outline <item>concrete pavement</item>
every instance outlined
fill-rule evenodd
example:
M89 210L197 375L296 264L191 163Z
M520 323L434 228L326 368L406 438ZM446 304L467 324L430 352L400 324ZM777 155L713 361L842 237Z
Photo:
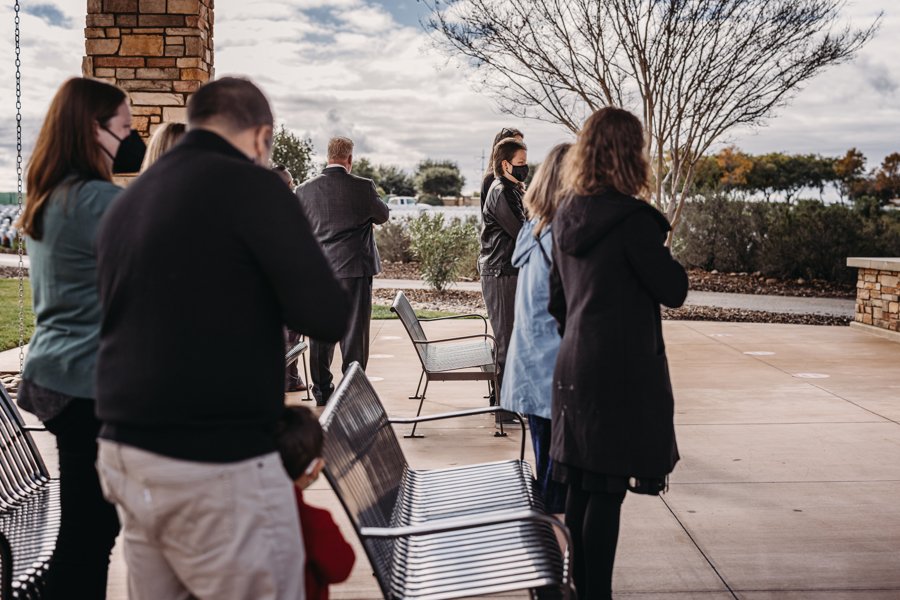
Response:
M670 492L660 497L626 497L614 584L617 599L701 599L886 600L900 597L900 344L843 327L666 321L664 326L676 399L676 425L682 459L671 478ZM491 419L476 417L420 427L425 439L400 440L413 467L437 467L515 457L520 435L514 428L508 439L494 439ZM417 407L408 397L417 385L418 363L399 321L377 321L373 323L369 375L391 414L412 415ZM357 550L358 562L349 581L332 588L333 599L367 599L380 597L364 554L333 493L322 480L307 493L308 502L329 508ZM484 405L484 388L475 382L432 383L424 413ZM427 332L435 337L477 333L477 322L431 323ZM111 572L110 599L125 599L125 564L117 547ZM39 434L41 450L55 469L53 440ZM300 402L302 394L290 394L289 402Z

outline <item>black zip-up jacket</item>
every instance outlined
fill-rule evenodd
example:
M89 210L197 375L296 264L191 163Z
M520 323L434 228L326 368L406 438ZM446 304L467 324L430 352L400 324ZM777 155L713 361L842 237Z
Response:
M688 276L663 244L670 226L660 212L644 201L612 191L592 196L576 196L560 206L553 222L553 264L551 270L549 311L557 320L562 338L554 374L552 406L553 427L550 454L555 461L593 473L621 477L662 477L671 472L679 458L673 425L674 405L661 322L660 303L674 308L683 305L688 289Z
M517 275L518 270L512 266L512 257L519 231L526 219L523 203L523 194L519 186L504 177L494 181L489 190L482 210L483 224L480 238L481 249L478 261L479 272L482 276Z
M349 304L312 234L297 199L277 174L258 166L216 133L195 129L134 182L114 202L103 218L97 240L99 289L103 313L97 371L97 410L103 426L100 437L174 458L221 463L248 459L274 451L273 429L284 404L284 325L323 341L337 341L345 331Z

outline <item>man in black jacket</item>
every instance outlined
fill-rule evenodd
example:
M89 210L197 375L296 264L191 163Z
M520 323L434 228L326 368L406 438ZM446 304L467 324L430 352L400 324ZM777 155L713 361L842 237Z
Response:
M123 522L130 598L139 600L177 597L294 599L303 597L303 545L292 485L275 451L274 428L284 404L284 325L324 340L338 340L344 332L349 307L291 191L268 167L274 119L263 93L246 79L224 78L202 87L188 102L189 131L183 141L128 187L106 214L97 239L99 285L103 314L97 381L97 406L102 425L98 466L107 498L116 504Z
M301 185L295 193L332 268L348 295L351 303L351 315L346 333L340 341L342 357L342 372L346 372L352 362L358 362L364 370L368 361L372 287L372 277L381 271L380 258L374 241L373 224L381 224L388 220L390 208L379 198L373 180L351 175L353 159L353 141L344 137L334 137L328 144L328 164L321 174ZM313 385L313 393L319 406L325 405L333 389L331 367L335 345L328 340L314 337L310 341L310 375Z

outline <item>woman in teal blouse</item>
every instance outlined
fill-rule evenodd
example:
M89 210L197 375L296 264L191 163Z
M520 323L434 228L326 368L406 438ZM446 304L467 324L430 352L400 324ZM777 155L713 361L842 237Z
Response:
M37 415L56 438L59 455L60 489L62 517L59 536L48 574L47 597L105 598L109 557L120 527L114 507L104 500L95 468L99 422L94 413L94 376L101 316L96 281L95 235L102 216L121 189L111 182L113 165L122 141L131 135L131 115L127 95L119 88L94 80L75 78L64 83L53 99L28 166L26 203L19 224L26 237L37 329L30 342L18 400L20 407Z

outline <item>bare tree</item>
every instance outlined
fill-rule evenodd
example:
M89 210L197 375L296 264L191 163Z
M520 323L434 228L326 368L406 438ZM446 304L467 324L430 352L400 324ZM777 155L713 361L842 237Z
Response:
M576 133L587 115L604 106L625 107L641 115L646 128L653 176L651 193L653 201L675 226L692 185L695 165L715 141L736 125L761 123L775 108L787 102L798 86L829 66L847 61L876 32L880 18L866 28L858 29L839 23L845 0L454 0L442 5L440 0L426 0L432 13L425 25L441 48L452 57L462 57L478 77L478 84L496 98L501 109L511 114L558 123Z

